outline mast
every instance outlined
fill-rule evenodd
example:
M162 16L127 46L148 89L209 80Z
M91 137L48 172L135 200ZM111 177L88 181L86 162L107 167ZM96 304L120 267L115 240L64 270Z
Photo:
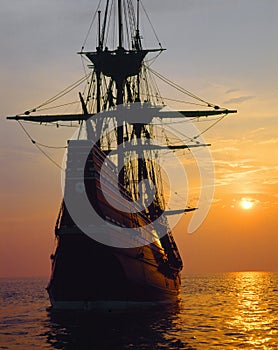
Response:
M103 25L102 29L101 42L101 49L103 49L104 39L105 39L105 35L107 20L109 5L109 1L111 0L107 0L105 12Z
M139 8L139 0L137 0L137 23L136 34L139 34L139 15L140 17Z
M118 155L118 176L119 184L122 185L124 184L124 161L123 138L123 125L121 122L120 125L118 123L117 130L117 145L119 150ZM118 51L119 55L120 53L123 49L122 45L123 45L122 41L123 37L122 29L122 1L118 0L118 22L119 42ZM120 75L116 81L117 95L117 105L119 105L123 104L123 88L124 80Z
M143 49L142 48L140 39L139 26L140 14L139 3L140 5L139 0L137 0L137 18L136 20L137 24L135 40L135 46L137 50ZM137 76L137 91L136 102L140 102L140 71Z
M96 72L97 90L97 113L100 113L101 109L101 73L97 68L95 72ZM99 9L98 14L98 46L97 50L100 52L102 50L102 46L101 29L101 12Z
M122 0L118 0L118 18L119 34L119 48L122 48L123 34L122 16Z
M101 50L101 12L99 9L98 14L98 46Z

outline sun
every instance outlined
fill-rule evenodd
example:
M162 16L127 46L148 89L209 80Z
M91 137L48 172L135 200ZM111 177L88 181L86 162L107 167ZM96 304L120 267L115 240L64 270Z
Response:
M252 208L254 204L254 201L251 200L246 198L242 198L240 202L240 204L243 209L248 210Z

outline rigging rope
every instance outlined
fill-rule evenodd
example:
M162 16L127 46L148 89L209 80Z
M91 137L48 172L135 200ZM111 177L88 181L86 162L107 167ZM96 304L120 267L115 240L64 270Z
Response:
M19 120L18 122L20 126L23 130L32 143L33 144L37 147L39 151L43 154L56 166L63 171L65 171L65 169L64 169L53 159L42 149L41 148L41 147L54 148L67 148L67 146L63 147L54 147L46 146L42 144L38 143L34 140L33 139L29 133L26 129Z
M103 39L103 46L106 47L107 45L108 38L108 34L110 26L112 14L113 6L113 0L112 2L112 6L111 4L110 10L108 16L108 20L106 33L106 37L101 38ZM104 35L105 37L105 32Z
M149 65L147 66L150 66L156 61L158 57L162 54L163 50L162 50L158 52L155 56L148 59L146 59L143 61Z
M89 28L85 37L83 44L81 48L81 51L82 53L86 44L91 31L93 25L97 14L102 1L103 0L99 0L98 6L97 7L92 18L92 20L90 24Z
M227 113L225 114L221 117L217 119L214 123L207 128L205 129L200 133L193 138L195 139L197 138L209 130L217 124L228 115Z
M185 89L172 81L161 74L157 72L148 66L146 66L146 70L147 69L161 80L172 87L185 94L192 98L204 103L206 106L211 107L218 109L220 107L216 106L216 105L204 100L196 95Z
M51 98L47 100L35 108L29 110L24 113L24 114L28 115L32 112L35 112L41 108L61 98L73 90L87 80L91 73L90 71L90 73L80 79L76 82L72 84L57 94Z
M176 129L171 126L174 123L164 123L163 121L163 125L168 125L168 128L181 135L187 139L188 141L197 143L199 142L195 140L197 139L202 135L212 128L217 124L228 115L226 114L225 114L219 118L213 123L208 127L202 131L198 134L192 137L190 137L186 135L179 130ZM187 141L185 140L181 140L185 142Z
M63 104L59 105L46 108L41 108L38 110L43 111L44 111L52 109L54 109L67 106L70 105L76 104L80 102L78 101L73 101L75 102L70 102Z
M157 34L152 23L148 14L141 0L140 0L141 6L147 18L152 29L156 39L161 49L162 49L162 46Z
M167 97L162 96L160 97L164 100L172 101L175 102L188 104L200 106L204 106L203 104L195 102L180 100ZM153 96L151 97L155 97L157 96Z

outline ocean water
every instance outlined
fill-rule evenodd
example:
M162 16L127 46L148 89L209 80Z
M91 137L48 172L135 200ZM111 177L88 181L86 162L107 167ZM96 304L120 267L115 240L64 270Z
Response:
M58 313L49 310L49 303L45 288L47 279L1 279L1 310L0 333L0 349L75 349L79 350L86 349L100 350L105 349L117 350L130 349L192 349L278 349L278 274L265 272L243 272L237 273L202 275L186 275L182 281L183 289L179 303L166 307L155 307L147 309L113 313L80 313L68 312Z

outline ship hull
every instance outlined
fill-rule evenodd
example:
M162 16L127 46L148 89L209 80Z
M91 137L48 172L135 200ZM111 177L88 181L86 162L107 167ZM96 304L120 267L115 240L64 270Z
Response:
M162 257L155 247L150 245L139 248L117 248L105 246L81 233L68 235L60 236L55 256L53 258L53 267L51 279L47 289L50 297L51 304L54 309L77 309L81 310L96 309L119 309L141 305L154 305L162 303L170 303L177 300L180 289L180 276L178 272L170 271L167 266L158 262Z
M175 248L165 225L156 225L164 235L160 240L148 216L142 214L135 215L132 211L136 211L127 192L119 185L114 165L109 161L97 146L91 147L91 142L83 141L69 141L68 158L64 198L70 198L64 201L56 226L57 246L56 251L52 258L52 273L48 289L49 296L53 307L57 309L89 309L103 305L107 308L138 304L149 304L171 302L177 299L180 289L180 278L181 262L174 254ZM100 224L96 223L94 217L88 216L87 224L93 232L86 234L77 226L67 206L73 203L82 203L84 192L77 190L83 181L87 187L87 195L92 207L102 220ZM90 150L85 170L80 165L80 158ZM125 207L127 202L131 206L131 212L118 211L113 205ZM78 214L82 212L83 208L81 204L76 206ZM106 179L101 184L100 177L101 170ZM126 234L127 227L134 229L130 234ZM101 242L102 237L106 237L106 245ZM109 221L109 225L101 224ZM109 197L110 203L105 199Z

